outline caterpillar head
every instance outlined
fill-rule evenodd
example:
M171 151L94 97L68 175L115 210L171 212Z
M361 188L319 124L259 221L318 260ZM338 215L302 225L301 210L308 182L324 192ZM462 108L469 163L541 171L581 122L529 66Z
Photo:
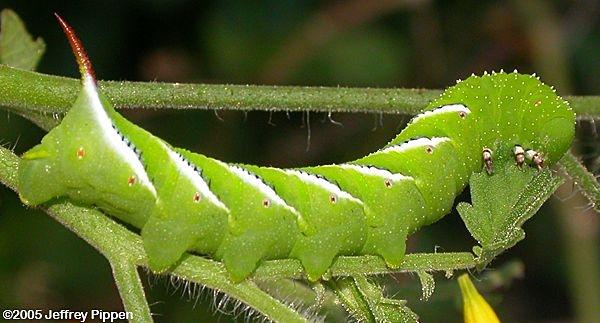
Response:
M502 149L497 153L506 154L513 154L512 147L520 146L527 151L538 152L545 162L550 165L556 163L570 147L574 136L575 128L575 115L567 102L556 94L553 88L543 83L534 75L524 75L516 72L510 73L485 73L481 76L472 76L447 89L439 98L431 103L429 107L435 107L459 103L465 105L471 112L468 117L472 120L472 126L478 129L477 133L479 137L470 140L480 140L481 148L489 147L496 153L496 148Z

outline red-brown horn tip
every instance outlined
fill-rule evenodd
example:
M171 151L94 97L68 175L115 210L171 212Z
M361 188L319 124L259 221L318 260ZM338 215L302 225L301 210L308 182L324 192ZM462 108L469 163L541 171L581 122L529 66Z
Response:
M58 14L54 13L55 16L68 39L69 43L76 58L82 78L86 75L90 75L94 81L96 80L94 71L90 60L80 40L77 36L72 27Z

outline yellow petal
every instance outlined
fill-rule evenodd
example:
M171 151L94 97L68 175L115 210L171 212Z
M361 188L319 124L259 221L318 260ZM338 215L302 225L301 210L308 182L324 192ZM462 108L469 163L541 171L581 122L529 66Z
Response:
M491 307L479 293L469 278L468 274L463 274L457 279L460 287L463 300L464 316L464 323L499 323L500 321Z

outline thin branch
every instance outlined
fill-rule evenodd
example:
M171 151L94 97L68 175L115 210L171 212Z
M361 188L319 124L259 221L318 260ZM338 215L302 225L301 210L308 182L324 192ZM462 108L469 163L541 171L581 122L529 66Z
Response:
M429 101L437 97L442 92L438 90L416 89L348 88L342 87L312 87L229 85L127 82L100 82L101 90L115 106L123 108L182 109L225 109L245 111L254 110L277 111L318 111L378 113L397 113L413 115L423 111ZM0 65L0 105L22 111L27 110L48 113L65 113L70 107L80 89L79 80L31 72ZM566 96L580 118L600 118L600 96Z
M14 154L10 150L0 146L0 182L14 191L16 191L17 187L17 171L19 162L19 158Z
M458 252L454 253L416 253L406 255L402 263L398 268L392 269L387 266L382 258L377 256L349 256L339 257L330 268L329 275L333 277L338 277L358 275L369 275L424 271L436 271L455 270L473 268L476 264L473 254L466 252ZM285 259L283 260L274 260L263 263L256 271L254 275L255 278L287 278L304 279L302 264L298 260L292 259Z
M153 322L150 310L146 298L136 265L132 263L126 258L124 259L110 259L109 261L112 267L113 275L126 311L131 314L130 321L133 322Z
M600 213L600 184L596 179L594 175L589 172L573 154L569 151L560 161L560 164L566 173L572 178L576 185L582 189L582 193L587 197L596 211Z
M232 282L221 263L195 256L189 256L179 265L172 270L171 274L191 282L195 282L213 289L240 300L246 304L258 310L266 317L277 322L306 322L306 319L293 309L280 302L267 293L263 291L250 279L237 283Z

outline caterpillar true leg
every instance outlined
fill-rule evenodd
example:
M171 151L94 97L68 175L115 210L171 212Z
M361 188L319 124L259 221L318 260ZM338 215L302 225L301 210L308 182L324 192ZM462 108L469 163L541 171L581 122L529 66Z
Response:
M519 145L515 145L514 149L513 150L515 158L516 163L519 168L522 168L523 165L525 160L525 156L524 154L525 152L523 148Z
M544 166L544 160L540 153L536 151L530 149L525 152L525 155L527 159L527 160L533 162L539 170L542 170Z
M493 172L492 152L490 148L485 147L482 152L484 164L485 164L485 167L488 174L492 174Z

